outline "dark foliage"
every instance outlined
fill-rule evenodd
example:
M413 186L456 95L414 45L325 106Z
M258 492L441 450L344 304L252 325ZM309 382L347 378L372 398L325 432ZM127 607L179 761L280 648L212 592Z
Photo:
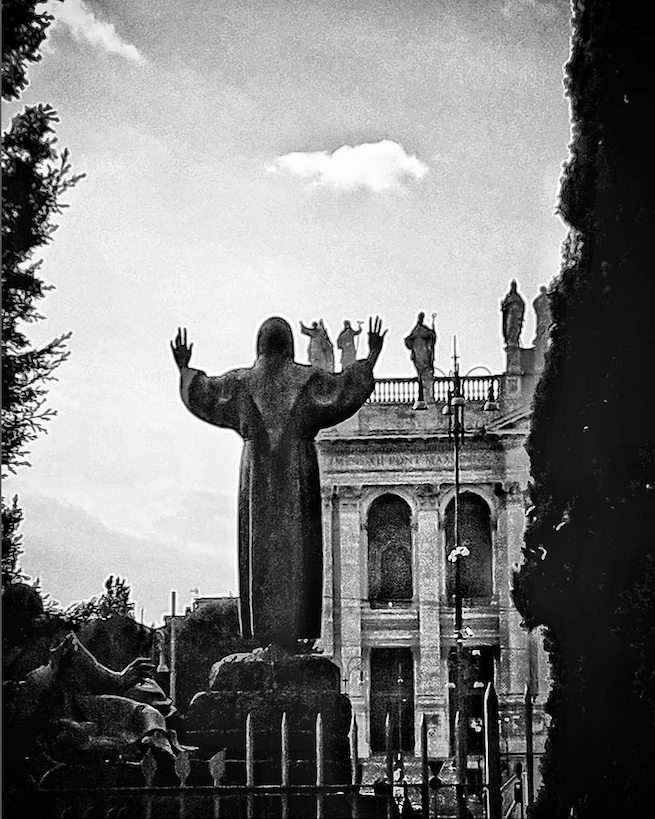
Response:
M4 472L26 464L26 447L44 428L44 424L55 412L44 407L47 382L53 379L53 372L67 356L64 343L69 334L55 339L40 349L33 348L25 332L25 326L42 319L35 305L48 289L38 275L41 262L33 258L36 250L50 242L56 226L52 219L62 211L61 195L81 178L71 175L67 150L60 154L55 147L54 125L58 120L53 109L45 104L27 108L15 117L8 132L3 134L2 147L2 240L2 276L3 298L2 331L2 466Z
M116 616L134 619L134 603L130 601L131 588L124 579L110 575L103 584L105 589L103 593L88 600L74 604L67 609L64 615L70 622L77 625L88 621L101 620Z
M21 544L22 536L18 531L23 519L23 511L18 505L18 497L14 495L11 505L7 505L2 498L2 586L26 579L19 566L19 559L22 552Z
M82 177L72 175L67 151L58 152L53 127L58 120L55 111L48 105L40 104L25 109L14 118L8 131L2 135L2 421L2 476L15 471L18 466L27 465L28 448L56 411L44 406L48 382L54 378L53 372L68 355L65 348L66 334L36 349L26 335L26 328L42 318L36 306L48 288L38 275L41 263L34 254L50 241L56 228L54 220L62 211L61 196ZM28 0L2 0L2 97L8 101L17 99L27 84L27 63L40 61L39 50L53 16L37 12L36 7L45 3ZM9 506L2 498L3 541L2 560L2 586L25 579L19 568L21 511L16 497Z
M552 664L553 686L547 707L553 719L542 769L544 783L531 816L541 819L563 817L640 817L652 814L652 801L647 784L655 761L653 753L655 653L653 649L655 610L655 430L651 422L650 358L655 351L655 324L651 318L655 289L651 253L654 219L652 192L654 183L652 70L648 63L647 33L636 7L613 0L574 4L572 51L567 68L567 89L571 102L573 138L560 192L560 213L570 226L560 275L550 294L554 327L544 375L537 388L528 447L531 463L533 508L526 533L525 562L514 578L514 599L528 626L548 625L546 645Z
M38 51L46 35L47 29L54 17L44 12L40 13L36 11L36 6L44 6L46 0L3 0L2 5L2 97L7 100L17 99L28 83L26 74L28 62L39 62L42 58Z

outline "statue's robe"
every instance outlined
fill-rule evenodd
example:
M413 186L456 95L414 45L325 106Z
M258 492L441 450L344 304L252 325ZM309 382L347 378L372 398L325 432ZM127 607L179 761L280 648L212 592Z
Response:
M420 323L417 324L405 339L405 345L411 352L411 357L419 376L426 374L432 374L436 341L436 335L435 331Z
M314 367L298 364L288 357L281 360L260 355L252 368L235 370L219 377L209 377L203 372L189 368L182 368L182 399L190 411L210 424L234 429L244 440L240 472L239 509L239 574L241 627L244 638L254 637L262 646L274 642L293 650L298 639L315 639L320 636L322 603L322 534L319 471L314 439L320 429L330 427L352 416L362 405L374 389L372 367L366 359L356 363L340 374L329 373Z

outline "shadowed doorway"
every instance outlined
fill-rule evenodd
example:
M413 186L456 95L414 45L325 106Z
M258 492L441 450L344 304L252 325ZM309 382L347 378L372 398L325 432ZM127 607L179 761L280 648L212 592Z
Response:
M414 673L412 651L408 648L372 648L371 653L371 691L370 695L371 717L371 752L382 754L385 750L385 723L387 712L390 716L392 749L411 753L414 748Z

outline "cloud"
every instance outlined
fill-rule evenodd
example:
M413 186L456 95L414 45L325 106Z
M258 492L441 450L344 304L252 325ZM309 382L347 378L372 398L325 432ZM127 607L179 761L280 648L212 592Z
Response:
M114 53L134 62L142 63L146 60L136 47L122 40L116 31L113 24L105 21L98 20L93 13L82 0L66 0L62 3L55 0L51 0L47 9L55 18L55 22L65 25L77 40L83 39L92 45L100 47L109 53Z
M430 169L415 156L407 154L401 145L391 140L382 140L376 143L364 143L354 146L344 145L334 151L294 152L279 157L271 164L266 166L266 171L274 173L284 173L310 180L313 185L348 190L365 188L377 193L400 186L408 180L421 180Z

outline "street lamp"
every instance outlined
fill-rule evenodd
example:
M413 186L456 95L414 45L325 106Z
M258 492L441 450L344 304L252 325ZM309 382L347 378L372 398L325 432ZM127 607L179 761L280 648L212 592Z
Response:
M465 819L468 813L466 804L465 789L467 778L467 731L468 721L466 711L465 668L464 640L467 635L463 627L463 616L461 582L461 560L470 554L469 549L461 544L460 535L459 503L460 483L460 449L465 437L465 421L464 417L465 399L462 389L462 379L459 373L456 336L453 336L453 380L448 392L447 402L442 409L442 414L448 417L448 436L454 446L454 546L447 559L455 564L455 639L456 643L455 696L459 718L456 722L456 746L457 792L458 818ZM488 397L482 411L498 411L492 383L489 388Z

